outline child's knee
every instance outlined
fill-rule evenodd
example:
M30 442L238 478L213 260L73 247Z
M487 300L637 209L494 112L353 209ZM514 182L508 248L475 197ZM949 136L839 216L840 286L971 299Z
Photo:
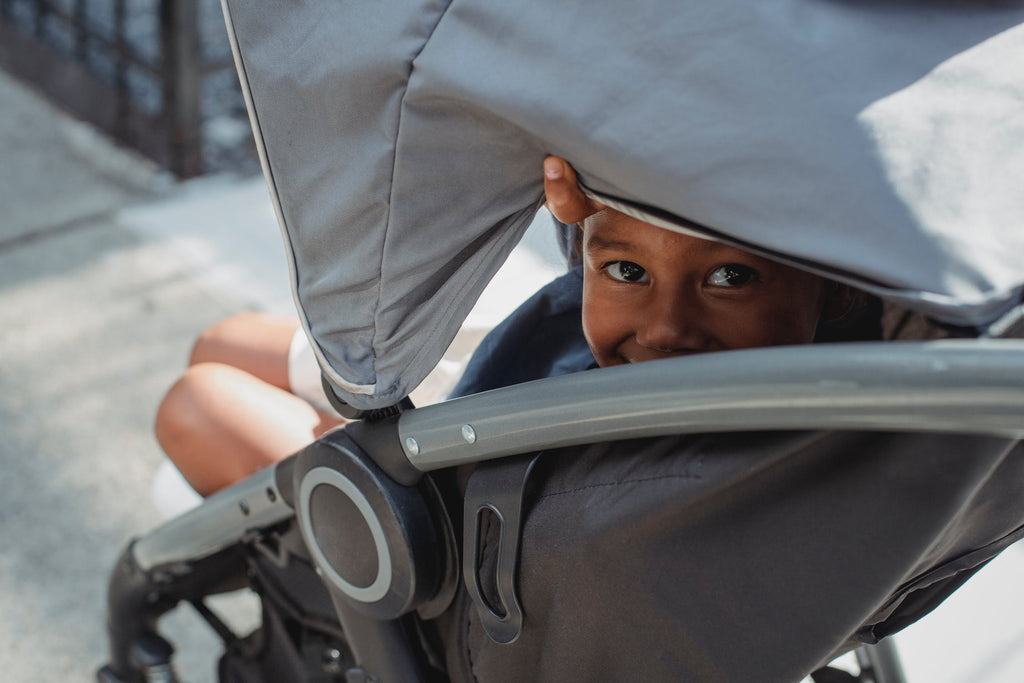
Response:
M190 439L200 437L208 418L207 413L203 406L211 393L215 391L221 369L216 363L200 363L189 367L168 391L159 405L156 416L155 429L157 438L165 450Z

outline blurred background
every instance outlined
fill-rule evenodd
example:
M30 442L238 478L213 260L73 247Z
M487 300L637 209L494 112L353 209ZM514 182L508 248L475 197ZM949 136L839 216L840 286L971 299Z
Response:
M106 660L105 593L109 570L128 541L160 523L168 507L160 473L164 459L151 433L158 401L184 367L197 332L226 315L247 310L292 312L286 264L276 223L259 167L217 0L0 0L0 464L0 667L5 681L88 681ZM898 637L910 681L1014 682L1024 681L1024 588L1020 588L1024 549L1014 545L933 614ZM555 242L542 218L478 305L479 314L493 321L509 310L530 290L560 270ZM179 647L178 669L184 681L214 681L217 636L185 607L165 618L165 631ZM257 609L244 595L235 595L216 604L237 624L253 623Z
M252 174L258 170L242 96L238 86L219 1L209 0L0 0L0 67L30 83L77 118L90 123L114 139L142 153L182 179L224 170Z

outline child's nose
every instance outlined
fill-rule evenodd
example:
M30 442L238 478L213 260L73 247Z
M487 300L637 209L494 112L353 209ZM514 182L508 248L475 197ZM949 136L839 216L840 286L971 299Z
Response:
M637 342L644 347L664 353L673 353L702 350L706 344L705 335L702 334L697 307L689 297L679 293L666 293L654 297L650 304L642 313L636 336Z

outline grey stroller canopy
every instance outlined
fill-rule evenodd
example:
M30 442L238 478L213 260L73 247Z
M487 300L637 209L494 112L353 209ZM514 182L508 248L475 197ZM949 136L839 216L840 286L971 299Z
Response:
M565 157L577 170L586 191L605 203L670 228L719 239L842 281L949 324L983 330L1018 313L1024 284L1024 190L1024 10L1019 2L848 2L836 0L720 0L712 4L641 0L629 3L543 2L243 2L224 0L228 23L266 174L289 252L295 297L326 379L341 399L359 409L383 408L402 400L436 364L482 290L526 229L542 201L541 161L547 153Z

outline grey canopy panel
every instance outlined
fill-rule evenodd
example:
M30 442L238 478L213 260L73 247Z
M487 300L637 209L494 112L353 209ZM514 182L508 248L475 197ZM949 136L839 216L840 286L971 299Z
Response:
M541 159L550 153L571 161L586 187L615 206L808 267L952 324L988 325L1019 303L1024 285L1024 191L1024 7L1020 2L848 2L837 0L721 0L711 3L646 0L601 5L575 0L337 2L223 2L265 169L290 254L296 299L325 375L342 398L360 409L389 406L408 394L437 362L485 285L519 239L542 200Z

